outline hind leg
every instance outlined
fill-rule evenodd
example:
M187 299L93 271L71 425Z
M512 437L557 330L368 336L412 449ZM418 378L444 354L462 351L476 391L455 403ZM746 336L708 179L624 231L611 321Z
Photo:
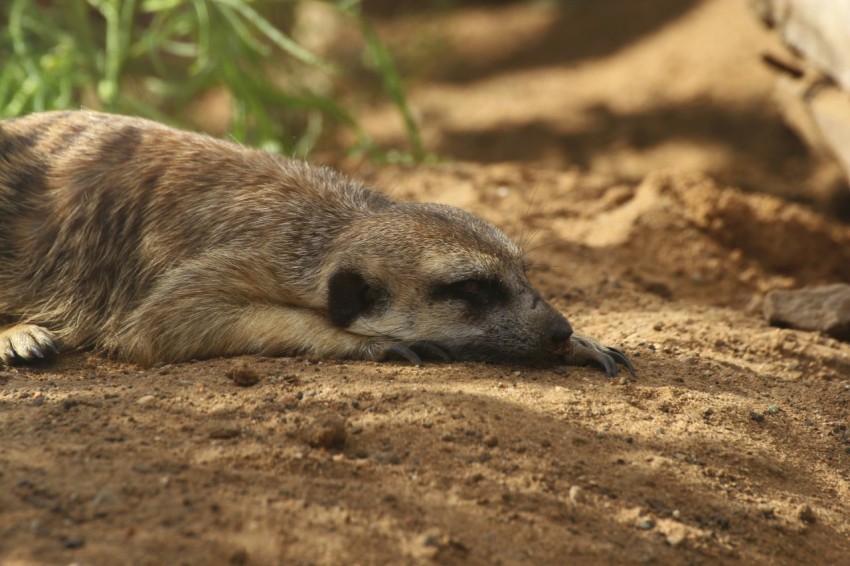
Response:
M32 361L46 358L58 353L58 349L56 339L50 331L42 327L29 324L17 324L0 330L0 361L8 365L15 363Z

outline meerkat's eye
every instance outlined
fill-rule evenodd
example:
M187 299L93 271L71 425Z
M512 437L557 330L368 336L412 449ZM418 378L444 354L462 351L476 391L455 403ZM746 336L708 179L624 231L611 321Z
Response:
M494 279L480 279L472 278L437 286L432 292L432 296L437 299L461 300L476 308L482 308L497 303L503 302L507 297L507 292L499 281Z

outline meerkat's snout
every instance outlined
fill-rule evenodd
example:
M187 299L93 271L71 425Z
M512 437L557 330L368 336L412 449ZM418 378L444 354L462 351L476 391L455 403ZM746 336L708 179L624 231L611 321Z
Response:
M560 318L555 320L552 326L550 335L552 343L556 350L561 348L568 343L573 333L571 325L564 318Z

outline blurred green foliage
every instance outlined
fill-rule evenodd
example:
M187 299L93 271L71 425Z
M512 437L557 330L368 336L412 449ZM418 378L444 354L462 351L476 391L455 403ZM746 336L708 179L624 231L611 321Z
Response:
M0 16L0 116L9 117L42 110L84 107L144 116L179 126L191 126L187 116L192 104L205 94L223 89L228 93L230 136L240 142L290 154L307 155L325 133L341 126L354 134L353 151L370 152L376 150L347 109L337 101L336 88L345 78L339 67L301 46L291 35L297 0L7 0ZM418 128L407 105L401 81L387 49L361 13L359 0L337 0L324 3L354 25L361 35L362 60L378 75L385 94L400 112L407 129L412 159L423 157Z

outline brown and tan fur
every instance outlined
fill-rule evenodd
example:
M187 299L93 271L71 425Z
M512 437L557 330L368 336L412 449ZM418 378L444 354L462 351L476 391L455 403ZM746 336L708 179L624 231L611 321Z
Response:
M396 355L418 362L418 354L443 358L530 362L539 361L600 362L611 375L619 362L631 367L621 352L573 335L564 317L542 300L526 279L523 252L495 227L460 209L434 204L397 203L334 171L140 119L83 111L42 113L0 122L0 324L0 358L7 363L43 358L59 348L93 348L143 365L245 353L288 354L373 359Z

